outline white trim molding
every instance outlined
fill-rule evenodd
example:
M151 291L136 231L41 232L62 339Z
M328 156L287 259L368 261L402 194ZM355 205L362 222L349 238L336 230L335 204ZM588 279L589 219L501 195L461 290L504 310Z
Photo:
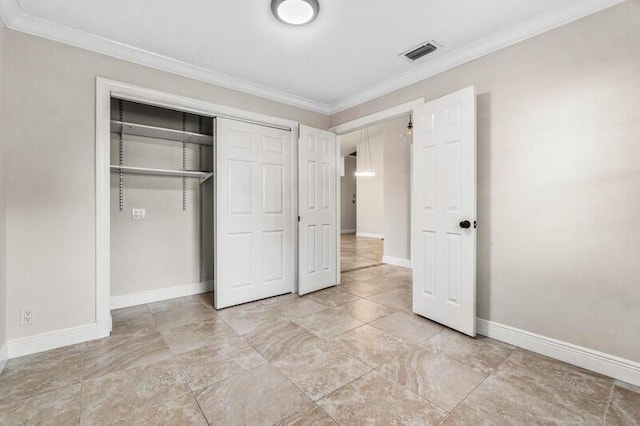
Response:
M423 97L384 110L361 117L351 121L334 126L329 130L337 134L341 135L372 126L379 123L397 118L410 113L412 114L415 108L425 103L425 98Z
M96 324L88 324L86 325L64 329L16 339L8 341L8 357L9 359L41 352L84 342L96 339Z
M332 104L321 102L224 74L102 37L33 16L26 13L20 6L19 0L0 0L0 17L8 28L132 62L152 68L168 72L222 87L328 115L332 115L473 60L623 2L625 0L584 0L553 9L535 16L510 28L493 34L477 42L456 50L404 73L375 85L368 89L343 98Z
M378 84L368 89L342 99L331 105L331 115L335 114L428 78L492 53L572 22L605 9L621 3L626 0L584 0L556 7L546 13L539 14L526 21L504 30L497 32L474 43L448 53L435 60L429 61L422 65Z
M342 229L341 232L341 234L347 234L356 233L356 229Z
M196 283L140 292L127 295L113 296L110 303L111 309L118 309L177 298L200 294L213 291L213 280Z
M476 322L477 333L543 355L638 386L640 386L640 363L629 360L559 340L491 321L478 318Z
M393 265L397 266L411 269L412 268L412 264L410 259L399 258L395 257L387 256L383 256L382 258L382 262L386 264Z
M18 0L0 0L0 16L8 28L113 57L214 85L312 111L328 115L331 109L330 105L317 101L218 72L169 57L66 26L30 15L21 8Z
M0 348L0 374L1 374L7 362L8 358L8 343L9 342L5 341Z
M368 233L356 232L356 237L371 238L380 239L384 239L384 235L380 234L372 233Z

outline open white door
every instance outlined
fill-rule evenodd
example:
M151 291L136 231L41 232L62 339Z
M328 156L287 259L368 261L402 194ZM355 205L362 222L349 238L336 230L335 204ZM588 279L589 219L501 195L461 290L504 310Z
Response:
M215 289L214 296L216 309L292 292L294 281L294 214L292 201L293 140L289 131L216 117L216 230Z
M425 104L414 110L412 219L413 312L471 336L475 336L476 292L476 232L475 228L476 210L476 116L475 87L470 87Z
M338 284L337 258L338 254L337 239L338 210L337 201L337 156L336 135L329 132L301 125L300 129L298 174L299 176L299 294L305 294Z

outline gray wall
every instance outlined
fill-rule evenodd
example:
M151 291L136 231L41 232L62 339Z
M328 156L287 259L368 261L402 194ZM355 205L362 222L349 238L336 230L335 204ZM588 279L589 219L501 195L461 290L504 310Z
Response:
M340 178L341 180L341 230L355 230L357 225L356 216L357 212L356 205L353 201L353 195L357 195L356 188L356 178L354 174L356 169L356 158L349 155L344 158L344 176Z
M432 99L474 84L478 94L478 315L483 318L640 362L640 261L640 229L637 225L640 200L640 0L630 0L619 5L399 90L331 117L331 124L336 125L422 96Z
M406 116L382 124L384 137L384 233L384 256L410 261L410 221L411 145L412 138L405 135L406 127L410 117Z
M2 67L8 74L8 89L2 93L11 106L8 115L9 126L6 140L7 172L7 244L11 248L7 255L7 297L11 302L8 307L8 338L11 339L95 323L95 78L99 76L229 106L299 121L304 124L326 129L329 117L196 81L66 45L0 28L7 40L6 65ZM34 307L36 323L27 327L19 327L18 320L20 307Z
M5 30L0 27L0 349L6 343L7 337L6 331L7 319L7 304L6 265L6 211L5 196L6 188L5 184L6 178L6 171L5 148L7 141L11 136L9 132L6 113L7 109L7 99L6 95L7 91L6 69L7 65L5 55ZM0 370L2 369L4 358L0 353Z

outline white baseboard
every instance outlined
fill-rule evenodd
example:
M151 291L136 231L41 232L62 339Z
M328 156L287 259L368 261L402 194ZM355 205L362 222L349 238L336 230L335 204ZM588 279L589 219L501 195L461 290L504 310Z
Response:
M366 233L356 232L356 236L359 237L371 238L382 239L384 238L384 235L380 234L370 233Z
M356 233L356 229L342 229L341 232L341 234L347 234Z
M9 342L5 341L0 348L0 373L2 373L8 359L8 343Z
M589 370L635 385L640 387L640 363L615 356L530 332L494 322L478 318L476 322L477 333L525 349Z
M14 358L80 343L87 341L96 339L97 333L97 329L96 324L89 324L87 325L69 328L16 339L8 341L8 358Z
M208 292L213 290L213 281L207 281L196 283L177 286L166 288L135 293L127 295L117 296L111 297L110 305L111 309L117 309L140 305L150 303L182 297Z
M383 256L382 261L384 263L397 266L408 268L412 268L411 260L407 259L399 258L388 256Z

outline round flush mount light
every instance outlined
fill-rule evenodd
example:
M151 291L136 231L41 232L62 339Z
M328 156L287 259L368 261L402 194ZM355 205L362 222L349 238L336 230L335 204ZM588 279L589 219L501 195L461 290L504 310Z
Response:
M307 24L315 20L319 12L319 5L318 0L271 0L271 8L274 15L281 22L291 25L298 26Z

